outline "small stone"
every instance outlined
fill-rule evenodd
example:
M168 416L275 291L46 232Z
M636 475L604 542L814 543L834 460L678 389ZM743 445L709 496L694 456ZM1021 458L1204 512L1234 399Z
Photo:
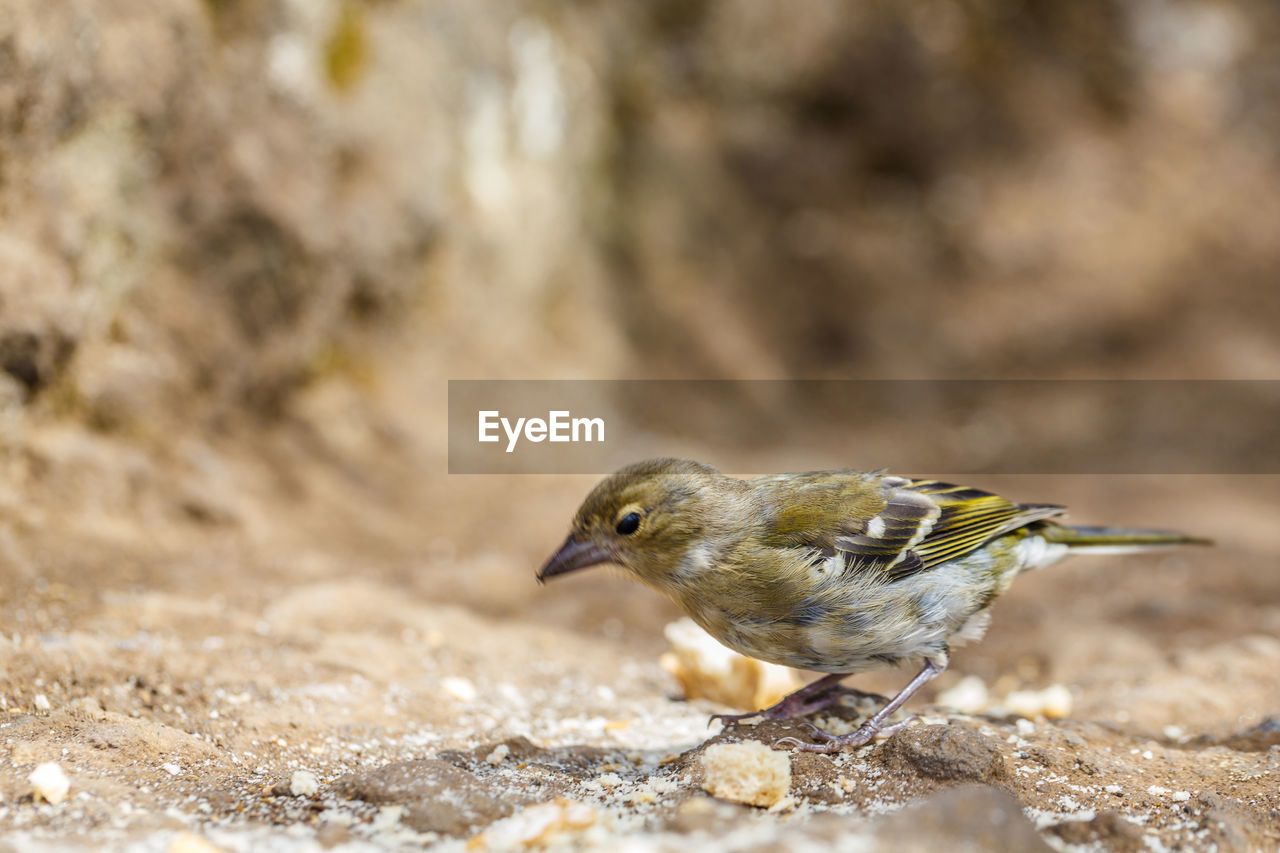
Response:
M1120 853L1136 853L1147 849L1141 827L1129 821L1123 814L1116 812L1102 812L1090 820L1068 821L1048 827L1047 832L1069 845L1083 847L1099 846L1103 849Z
M954 725L945 727L935 726L908 728L883 743L879 748L888 763L904 770L909 769L929 778L983 782L990 782L1004 778L1007 774L1003 755L991 740L969 729Z
M51 709L51 704L48 698L45 694L37 694L34 699L34 708L38 713L45 714L50 713Z
M498 795L475 775L440 760L425 759L389 764L371 771L345 776L332 783L332 789L340 796L364 801L378 806L397 805L404 807L402 823L419 832L437 832L448 835L462 835L509 815L528 800L520 795L506 794Z
M509 746L504 743L500 743L485 757L485 761L489 764L495 766L499 765L509 756L511 751Z
M880 851L966 850L971 851L1006 850L1027 853L1051 853L1051 849L1039 836L1034 826L1022 812L1018 803L1006 793L986 786L965 785L941 792L922 802L895 813L872 824L877 842L873 849Z
M293 796L314 796L319 790L319 780L313 772L305 770L299 770L291 775L289 790Z
M1190 800L1191 794L1186 791L1178 791L1173 793L1171 799L1177 802L1186 802Z
M34 798L38 800L42 800L52 805L56 805L64 801L69 793L70 781L60 766L55 762L45 762L36 767L28 777L28 781L32 787L31 791Z

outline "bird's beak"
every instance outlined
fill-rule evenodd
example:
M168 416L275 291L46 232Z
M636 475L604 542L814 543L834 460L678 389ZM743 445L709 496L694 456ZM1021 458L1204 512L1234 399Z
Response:
M580 540L571 534L562 546L547 562L537 574L537 579L541 584L548 578L616 560L613 553L608 549L593 542Z

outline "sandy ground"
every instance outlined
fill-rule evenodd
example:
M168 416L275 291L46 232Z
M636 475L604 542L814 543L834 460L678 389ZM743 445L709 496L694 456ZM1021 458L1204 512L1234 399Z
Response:
M727 709L704 700L682 701L675 680L658 664L664 624L678 615L656 596L605 571L538 588L532 570L555 542L589 479L477 477L434 480L434 509L415 534L387 525L377 537L351 538L323 499L279 508L280 536L247 537L244 523L193 521L126 536L108 524L9 524L0 536L0 583L0 849L256 850L505 849L563 845L602 849L908 849L943 844L950 849L1274 850L1280 842L1280 597L1273 478L1188 478L983 482L1021 497L1055 499L1138 524L1163 521L1219 537L1219 547L1144 558L1083 558L1025 578L996 605L994 626L983 644L961 650L935 689L911 704L920 720L897 736L839 756L790 756L790 793L767 810L707 796L700 756L709 744L805 735L798 722L708 728L707 714ZM1072 706L1066 718L1022 717L1002 709L1010 692L1065 686ZM55 762L70 782L66 799L53 805L33 794L32 771ZM851 681L864 689L892 693L910 673L885 671ZM967 678L970 714L936 704L936 696ZM334 546L282 532L322 528L332 520ZM492 514L532 506L528 514L494 526ZM833 716L855 722L860 710L849 706ZM372 509L355 517L373 527Z

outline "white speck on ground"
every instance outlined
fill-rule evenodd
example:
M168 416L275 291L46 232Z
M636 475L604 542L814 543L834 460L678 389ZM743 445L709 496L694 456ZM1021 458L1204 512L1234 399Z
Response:
M33 797L53 805L58 805L66 799L70 788L70 781L62 767L57 762L46 762L39 765L29 774L28 779Z

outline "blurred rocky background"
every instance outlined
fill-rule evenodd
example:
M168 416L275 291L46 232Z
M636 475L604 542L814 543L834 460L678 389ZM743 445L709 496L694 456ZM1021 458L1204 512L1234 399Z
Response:
M253 541L354 542L410 555L453 553L459 540L494 535L488 513L458 512L456 493L539 492L546 483L444 480L446 378L915 378L1035 377L1275 378L1280 352L1280 118L1280 11L1271 2L947 2L526 2L477 6L463 0L122 0L112 3L3 1L0 34L0 450L6 469L0 501L6 536L62 529L124 541L211 530ZM552 521L550 512L512 520L526 561L546 543L524 541Z
M990 378L1013 377L1276 378L1280 351L1280 53L1280 10L1268 2L946 2L528 2L477 6L464 0L5 1L0 18L0 391L0 538L58 541L61 534L189 549L189 539L386 552L415 580L450 598L486 570L442 583L421 567L423 553L450 560L477 543L505 543L485 565L505 578L552 543L584 482L445 478L447 378ZM519 504L558 488L564 501L495 519L495 492ZM936 424L902 425L902 442L936 440Z

